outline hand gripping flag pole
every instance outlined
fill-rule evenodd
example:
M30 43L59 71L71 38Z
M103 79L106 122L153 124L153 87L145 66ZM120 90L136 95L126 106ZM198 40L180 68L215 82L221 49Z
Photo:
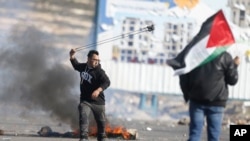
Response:
M146 26L146 27L135 31L124 34L119 35L111 38L107 39L97 42L86 45L79 47L75 48L75 52L76 51L84 50L90 48L94 46L103 44L116 40L128 37L130 35L134 35L142 33L147 31L150 32L154 30L154 25L149 25L151 26Z

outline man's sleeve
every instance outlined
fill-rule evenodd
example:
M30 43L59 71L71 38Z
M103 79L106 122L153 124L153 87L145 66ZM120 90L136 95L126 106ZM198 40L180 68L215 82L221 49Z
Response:
M110 80L108 76L106 74L104 70L101 70L100 74L99 78L100 76L99 80L100 78L100 86L103 90L107 89L110 85Z
M80 64L77 59L73 58L75 59L70 59L70 61L74 69L79 71L80 67Z
M189 87L188 83L189 85L188 79L188 75L186 74L182 75L180 75L179 78L180 87L183 93L183 95L185 102L188 102L189 100L189 95L188 97L189 91Z
M234 60L233 60L231 55L229 54L228 53L225 57L226 68L225 71L225 82L230 85L235 85L237 83L238 79L238 73L237 66L234 62Z

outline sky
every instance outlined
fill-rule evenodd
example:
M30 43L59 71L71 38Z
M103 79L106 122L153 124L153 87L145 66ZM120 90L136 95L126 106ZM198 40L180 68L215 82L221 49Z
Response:
M216 9L214 10L219 10L221 8L226 6L228 1L229 0L201 0L201 2L205 3L211 8Z

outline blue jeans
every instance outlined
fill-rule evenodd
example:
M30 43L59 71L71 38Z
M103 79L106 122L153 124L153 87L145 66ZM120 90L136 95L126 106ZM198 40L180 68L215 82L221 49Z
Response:
M204 123L204 119L206 118L207 126L207 133L208 141L219 141L220 134L221 132L221 128L224 112L224 107L220 106L209 106L196 103L192 101L190 101L189 108L190 121L189 130L189 137L188 141L200 141L201 139L202 131Z

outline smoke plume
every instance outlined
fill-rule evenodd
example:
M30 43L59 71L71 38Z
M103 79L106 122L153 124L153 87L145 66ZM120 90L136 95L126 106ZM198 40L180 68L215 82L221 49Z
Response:
M7 39L8 44L1 44L2 51L0 53L1 63L0 61L1 74L2 76L0 97L2 101L13 103L17 103L25 107L28 111L42 110L50 113L52 117L76 127L78 119L77 107L78 101L78 96L74 95L75 91L76 81L77 80L75 76L72 68L63 64L60 55L67 50L50 47L52 45L48 42L48 37L34 27L30 26L25 27L17 25L11 29L11 32Z
M79 101L79 77L72 67L69 61L69 52L70 48L86 44L85 41L90 41L93 37L88 36L90 29L93 25L93 21L95 8L95 1L91 1L87 2L83 1L55 0L24 0L20 1L14 0L0 0L1 9L0 12L0 20L1 24L0 31L0 59L0 80L0 106L10 105L22 110L9 110L2 108L8 112L19 111L14 114L20 114L25 116L30 113L45 113L49 115L58 122L71 125L74 129L78 127L78 113L77 108ZM87 55L81 52L79 61Z

